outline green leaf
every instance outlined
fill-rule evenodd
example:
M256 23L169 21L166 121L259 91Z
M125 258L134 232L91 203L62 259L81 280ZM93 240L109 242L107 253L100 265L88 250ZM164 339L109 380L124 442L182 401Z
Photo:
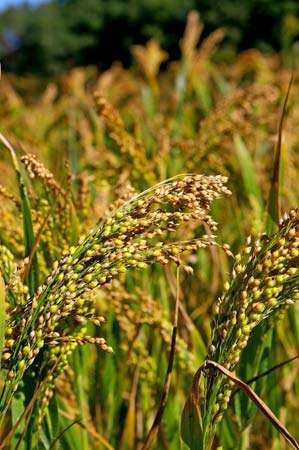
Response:
M130 393L129 401L128 410L123 430L120 444L120 448L124 450L129 450L134 447L135 439L136 417L136 399L138 384L139 374L139 370L135 370L132 386L132 389Z
M49 404L46 416L47 429L48 433L48 441L51 442L55 438L58 433L59 429L59 416L57 400L56 396L55 394Z
M293 80L293 75L292 75L289 83L287 93L285 98L279 123L277 144L275 150L272 172L271 182L269 195L268 199L267 218L266 230L268 234L272 234L276 229L279 221L280 215L280 193L281 189L283 156L285 160L285 155L283 151L282 138L282 134L284 122L287 112L287 105L292 84Z
M21 202L21 206L23 221L24 240L25 246L25 257L29 257L33 248L35 243L35 239L32 220L30 202L28 196L26 187L18 160L15 151L9 141L0 133L0 140L2 143L10 153L13 165L15 170L20 194ZM27 279L30 295L33 295L35 291L38 286L38 266L36 254L33 257L32 264L28 274Z
M257 373L268 369L269 365L269 358L271 354L272 338L272 329L268 330L268 323L263 323L254 330L248 343L246 350L243 354L241 360L239 374L242 379L252 379ZM253 420L257 410L257 406L252 402L248 396L243 393L235 398L236 415L238 420L239 430L244 430ZM253 384L253 388L258 395L261 395L267 381L265 378Z
M201 375L202 365L196 373L193 379L192 389L184 407L181 418L181 436L184 442L189 446L190 450L203 450L204 437L203 434L203 426L201 414L199 406L200 402L199 387L199 382Z
M86 382L87 382L86 375L84 378L84 373L83 371L85 367L84 360L84 349L78 348L74 355L74 366L76 373L75 386L76 390L77 402L78 411L84 422L85 417L86 419L88 401L86 393L86 387L87 389ZM88 435L85 429L81 429L81 435L80 450L88 450Z
M183 440L188 446L192 450L199 450L203 449L203 444L202 423L200 411L199 406L192 392L186 402L182 413L181 422L181 436Z
M79 424L80 424L80 420L76 419L63 428L51 443L48 448L50 450L58 449L62 448L65 450L69 449L73 449L77 447L78 441L76 438L75 434L73 435L70 433L68 433L70 437L74 437L75 441L71 444L66 440L64 440L64 438L68 431L72 430L74 425ZM59 442L63 440L63 441L63 445ZM76 441L76 445L75 444Z
M272 411L267 405L256 393L249 385L237 377L234 373L230 371L220 364L214 361L207 360L205 363L205 368L215 368L236 384L255 404L272 425L277 429L288 443L295 449L299 449L299 444L296 439L296 438L292 436L284 425L275 415Z
M3 278L2 277L1 272L0 275L0 369L1 367L1 362L2 354L4 346L5 338L6 318L6 301L5 303L6 295L6 290Z
M245 191L247 195L250 200L255 199L257 200L259 206L262 208L263 204L262 194L260 189L256 175L256 171L253 164L251 156L243 140L239 135L234 135L234 141L241 170Z
M17 392L12 399L11 408L12 426L16 426L19 420L21 419L20 423L18 425L16 430L13 435L12 440L13 449L16 446L23 432L25 424L24 417L22 420L21 418L24 413L25 408L24 405L25 398L23 393L21 392ZM24 450L24 443L20 445L20 450Z

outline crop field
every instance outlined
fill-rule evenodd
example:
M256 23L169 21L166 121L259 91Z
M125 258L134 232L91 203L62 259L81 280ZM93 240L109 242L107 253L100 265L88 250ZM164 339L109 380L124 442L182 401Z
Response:
M264 54L254 48L238 54L229 62L219 56L218 48L226 33L221 29L202 37L203 26L196 12L190 13L180 44L180 58L173 62L155 40L132 48L134 61L129 69L116 62L107 71L99 72L94 66L75 68L51 81L2 73L0 88L0 450L274 450L299 449L299 265L299 71L284 54Z

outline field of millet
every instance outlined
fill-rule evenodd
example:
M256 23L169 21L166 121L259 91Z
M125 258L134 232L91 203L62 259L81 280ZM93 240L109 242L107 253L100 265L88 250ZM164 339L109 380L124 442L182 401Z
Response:
M217 47L225 35L221 28L202 40L202 25L196 13L189 13L179 61L171 61L155 40L133 48L134 64L129 70L117 63L100 75L94 67L77 68L46 85L35 79L3 75L0 84L0 360L0 450L121 450L298 449L299 383L299 317L296 302L299 298L299 215L298 206L299 188L299 89L298 68L290 69L283 55L265 55L254 49L240 53L230 63L217 59Z

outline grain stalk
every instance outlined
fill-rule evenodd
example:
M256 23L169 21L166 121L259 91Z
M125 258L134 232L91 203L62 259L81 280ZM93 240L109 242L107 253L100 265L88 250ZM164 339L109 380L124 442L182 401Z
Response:
M241 254L236 255L236 260L231 281L226 284L224 293L217 301L215 307L215 313L212 327L213 331L212 340L207 358L210 367L220 365L224 370L209 370L206 375L203 399L196 393L201 372L207 364L203 366L194 378L193 393L186 403L182 421L183 438L191 448L202 448L206 450L212 447L218 423L222 420L223 414L227 408L233 391L234 381L227 377L226 371L232 372L238 369L242 352L246 349L249 338L255 328L274 315L281 316L299 297L299 271L298 267L299 251L299 209L294 209L280 221L278 232L271 236L263 235L256 239L248 238L246 245ZM199 429L199 447L193 446L190 434L196 423L195 416ZM194 422L190 424L190 416Z
M214 234L204 235L184 241L171 240L170 236L183 224L194 221L206 224L213 233L217 230L217 224L208 213L213 200L231 192L225 187L226 178L219 176L188 175L176 177L161 183L126 202L109 216L105 218L85 237L81 238L78 245L72 247L65 253L60 261L55 262L52 271L33 296L28 296L26 301L10 305L2 360L7 373L7 380L1 396L0 407L2 420L25 374L32 368L43 380L38 406L37 423L41 423L47 407L53 395L55 378L65 370L69 364L69 358L76 347L87 344L94 344L104 351L111 352L112 348L108 346L104 338L96 338L86 335L86 323L91 322L99 327L105 319L95 313L92 295L96 288L109 285L114 278L132 268L143 269L155 262L166 264L172 261L182 265L181 254L216 244Z

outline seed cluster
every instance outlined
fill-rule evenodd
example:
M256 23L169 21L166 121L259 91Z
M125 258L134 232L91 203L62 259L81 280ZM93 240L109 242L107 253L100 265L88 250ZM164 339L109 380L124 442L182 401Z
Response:
M51 348L51 358L58 351L57 364L72 348L85 342L83 336L76 336L76 329L88 320L98 325L102 324L102 318L96 316L91 294L96 288L106 285L115 277L126 272L130 268L144 269L149 264L156 262L163 264L173 261L177 264L181 264L180 255L186 251L194 251L200 248L215 244L214 234L205 235L185 241L172 241L169 236L177 230L180 224L192 221L204 223L214 233L218 224L208 215L212 201L231 192L225 187L226 178L219 176L187 175L175 178L162 183L130 200L94 228L86 237L82 237L78 245L65 253L60 261L54 264L52 272L38 289L35 295L24 305L18 305L11 311L6 340L5 363L10 381L6 387L5 395L10 395L16 390L25 370L33 364L38 354ZM110 351L106 343L102 343L103 350ZM71 340L72 332L76 337L75 341Z
M110 353L113 351L111 347L107 345L106 340L101 337L86 336L86 327L79 327L71 336L62 336L58 332L54 332L47 337L48 343L48 347L45 352L45 359L48 361L49 369L42 383L38 402L40 403L38 409L37 426L41 424L45 413L50 401L53 396L55 388L55 383L58 377L65 373L69 367L69 358L77 347L88 344L95 345L101 350ZM97 319L98 324L104 322L104 318L101 317Z
M31 179L37 178L43 181L46 187L52 192L55 197L62 197L66 195L65 191L61 188L55 179L53 174L40 162L34 154L27 154L21 157L21 161L24 165Z
M23 259L17 266L14 256L10 251L10 250L3 245L0 245L0 272L5 282L7 290L7 294L9 298L9 305L24 304L27 298L28 288L24 283L22 277L23 272L25 267L27 263L27 258Z
M38 159L36 155L32 154L26 154L20 158L31 180L38 180L42 183L43 193L34 198L31 194L32 210L32 214L34 230L36 237L42 229L41 244L46 248L48 261L54 262L57 258L61 256L63 250L68 249L70 244L70 235L69 231L73 225L73 207L71 195L71 189L66 190L62 188L53 175ZM48 275L46 267L42 267L41 273ZM61 233L56 233L59 227ZM43 264L42 257L39 265Z
M231 282L227 284L225 292L218 301L215 309L216 315L213 330L213 337L209 357L220 363L230 370L234 370L239 363L242 351L246 346L252 330L260 323L276 312L281 314L299 298L298 280L299 276L299 209L293 209L281 222L277 233L271 237L264 235L256 239L249 238L242 253L237 255ZM218 387L217 403L214 407L216 413L215 418L219 420L223 411L227 408L231 392L231 384L223 380ZM213 388L214 379L209 382L209 389Z
M156 180L150 160L146 156L146 150L142 142L138 140L126 130L121 117L118 112L100 93L96 93L95 96L99 113L104 120L105 124L109 131L111 137L118 145L122 153L129 159L130 163L129 167L131 175L133 179L144 179L147 183L152 184ZM126 157L122 160L126 163Z

